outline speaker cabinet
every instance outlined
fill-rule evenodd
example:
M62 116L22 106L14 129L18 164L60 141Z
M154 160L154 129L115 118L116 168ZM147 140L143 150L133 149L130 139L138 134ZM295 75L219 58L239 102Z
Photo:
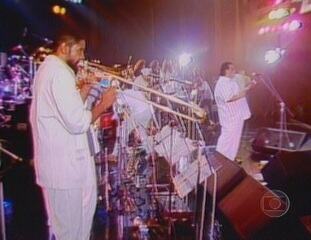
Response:
M221 211L226 217L232 225L234 229L239 236L240 239L249 239L256 233L262 229L274 219L269 216L269 212L271 207L270 205L274 200L277 204L282 202L277 195L276 195L267 188L263 186L253 178L249 176L247 176L228 194L219 202L218 206Z
M311 188L311 151L288 152L282 151L277 154L274 159L270 160L268 164L262 171L263 176L268 185L269 189L278 189L283 191L290 196L291 203L295 208L298 214L311 214L311 191L307 190Z
M218 202L221 198L222 198L241 182L247 175L245 171L236 163L228 159L224 156L221 154L217 152L216 152L212 155L211 155L209 160L213 166L217 166L219 167L215 167L217 170L217 187L216 194ZM213 194L214 182L214 176L212 175L208 177L207 184L208 193L211 195Z

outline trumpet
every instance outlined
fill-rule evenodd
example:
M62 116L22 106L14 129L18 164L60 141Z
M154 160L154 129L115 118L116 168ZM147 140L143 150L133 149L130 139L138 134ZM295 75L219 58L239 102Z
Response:
M189 116L185 114L175 111L171 109L166 106L161 105L145 99L145 102L157 108L166 112L171 113L182 118L195 122L201 123L208 122L207 114L206 114L205 110L194 104L186 102L178 98L158 91L148 87L143 86L139 84L133 82L120 76L118 72L114 71L110 68L100 64L87 61L84 61L81 66L87 69L87 71L92 72L96 77L100 79L104 78L108 78L112 81L116 80L120 82L134 86L143 91L154 94L175 103L185 106L189 108L193 111L194 115L193 116Z

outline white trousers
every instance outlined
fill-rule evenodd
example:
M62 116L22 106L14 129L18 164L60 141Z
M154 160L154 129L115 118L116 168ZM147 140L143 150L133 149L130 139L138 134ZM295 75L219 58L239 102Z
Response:
M217 151L222 154L226 157L231 160L235 160L236 157L239 149L242 134L244 123L243 119L239 122L229 123L225 125L221 126L221 133L218 139L216 147L216 151Z
M97 192L96 185L79 189L57 189L43 188L43 191L48 218L48 223L51 232L55 237L56 240L89 240L92 226L93 218L95 212L96 206Z

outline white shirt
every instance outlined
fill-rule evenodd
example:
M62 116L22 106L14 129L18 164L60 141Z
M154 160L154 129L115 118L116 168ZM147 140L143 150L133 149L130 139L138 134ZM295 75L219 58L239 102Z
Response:
M30 116L34 145L34 158L37 182L40 185L44 187L61 189L78 188L91 185L96 183L95 174L95 167L89 151L86 133L90 126L92 117L90 111L86 110L84 104L75 84L75 75L71 68L64 62L56 56L50 55L46 59L41 65L34 79L34 97L31 105Z
M236 122L242 121L249 118L251 114L248 105L246 98L244 97L232 102L228 102L232 97L240 92L239 85L233 80L229 78L224 76L220 76L216 84L214 93L215 99L218 109L219 121L222 126L235 123Z

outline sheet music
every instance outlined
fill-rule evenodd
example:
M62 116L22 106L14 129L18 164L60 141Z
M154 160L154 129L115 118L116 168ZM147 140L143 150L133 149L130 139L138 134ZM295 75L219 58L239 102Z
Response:
M183 137L181 133L177 131L177 129L171 127L167 125L168 126L164 126L160 132L156 134L155 139L156 143L155 147L155 151L159 154L158 155L169 159L166 159L170 165L173 165L177 163L182 157L186 157L190 155L190 153L196 149L196 147L193 143L193 141L187 138Z

